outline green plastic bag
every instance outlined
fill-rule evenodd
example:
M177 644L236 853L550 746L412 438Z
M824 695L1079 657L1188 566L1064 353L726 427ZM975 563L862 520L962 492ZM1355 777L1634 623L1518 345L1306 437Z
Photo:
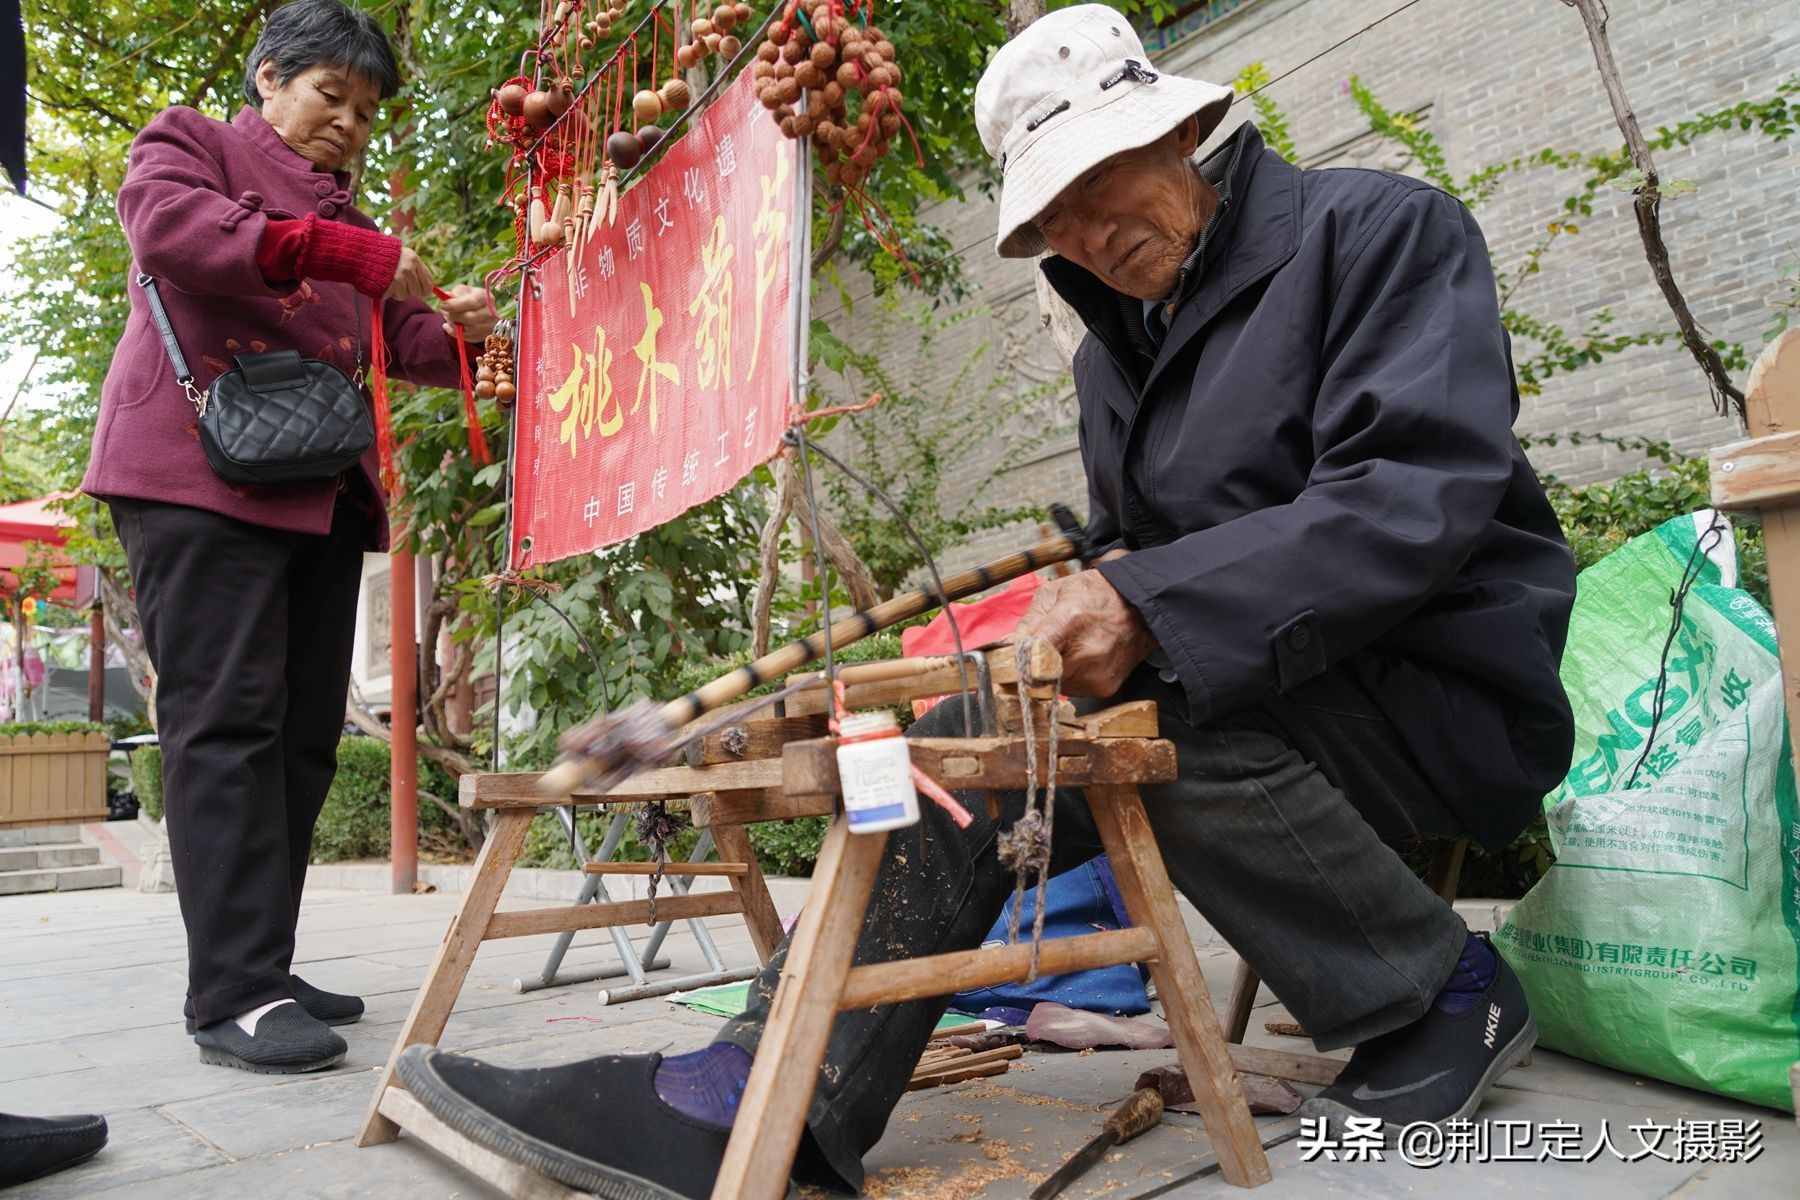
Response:
M1787 1110L1793 1109L1787 1069L1800 1057L1800 827L1773 622L1758 602L1735 585L1735 556L1728 528L1694 551L1715 517L1705 511L1666 522L1581 573L1561 675L1572 701L1578 731L1571 771L1545 803L1556 862L1514 910L1495 940L1525 985L1544 1046L1598 1063ZM1649 750L1661 652L1670 633L1670 597L1691 562L1697 571L1669 657L1662 709Z

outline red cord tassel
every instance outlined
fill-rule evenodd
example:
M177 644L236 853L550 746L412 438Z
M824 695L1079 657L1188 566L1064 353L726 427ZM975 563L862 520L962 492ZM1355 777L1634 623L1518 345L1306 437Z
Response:
M459 359L460 385L462 390L471 456L478 465L485 466L494 461L481 424L475 399L472 376L469 368L466 342L463 336L463 327L459 324L452 324ZM434 287L434 292L440 300L450 300L450 293L439 287Z
M370 388L374 402L380 479L385 492L391 497L398 495L398 482L394 464L394 444L391 410L387 382L389 355L383 330L382 305L379 300L372 306Z
M493 461L477 408L468 360L467 348L461 325L454 327L459 360L460 378L471 453L476 464L480 466L488 465Z

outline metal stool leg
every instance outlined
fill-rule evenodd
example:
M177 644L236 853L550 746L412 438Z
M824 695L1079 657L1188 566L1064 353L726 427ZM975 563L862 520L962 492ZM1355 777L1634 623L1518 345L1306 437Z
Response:
M621 965L564 976L559 975L560 967L574 937L572 930L559 934L538 977L534 979L515 978L513 985L516 992L525 993L550 987L563 986L629 975L637 986L645 983L645 971L666 968L670 960L656 961L654 945L640 958L623 929L615 927L608 930ZM610 861L626 831L628 816L619 810L612 817L595 861ZM589 875L584 880L575 903L579 905L593 901L610 902L602 875ZM587 850L569 809L558 808L558 815L573 839L578 860L589 861Z

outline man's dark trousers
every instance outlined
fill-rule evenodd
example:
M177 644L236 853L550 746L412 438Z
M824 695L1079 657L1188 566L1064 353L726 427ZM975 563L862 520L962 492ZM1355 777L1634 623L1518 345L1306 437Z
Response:
M1463 921L1411 872L1392 846L1426 835L1459 836L1455 817L1419 775L1396 732L1346 672L1333 671L1259 708L1198 729L1185 723L1179 690L1145 668L1111 702L1148 698L1159 702L1162 736L1176 743L1180 778L1141 790L1172 881L1264 978L1323 1050L1354 1044L1411 1023L1424 1013L1453 970L1468 935ZM922 799L919 825L890 834L855 957L859 964L964 950L980 946L1013 890L1014 878L997 860L985 802L971 796L972 826L960 831L942 810ZM878 1141L948 996L840 1014L834 1024L794 1174L802 1180L858 1187L862 1179L861 1155ZM1079 789L1058 789L1053 871L1068 870L1103 851ZM719 1037L755 1052L786 952L787 942L752 985L749 1010L726 1025ZM943 703L912 727L911 736L955 736L962 732L961 704ZM1003 796L1003 823L1022 811L1022 794Z
M292 994L289 978L299 906L316 821L336 769L337 744L342 730L368 517L348 494L341 495L328 536L275 531L183 505L114 500L112 511L132 569L148 652L158 674L156 698L170 848L189 948L189 1014L201 1027Z

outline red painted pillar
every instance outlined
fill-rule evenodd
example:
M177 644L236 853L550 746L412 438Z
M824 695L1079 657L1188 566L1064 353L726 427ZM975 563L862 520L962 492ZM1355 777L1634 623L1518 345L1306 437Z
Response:
M392 894L412 894L417 878L417 685L419 676L417 658L417 592L414 556L407 547L408 527L400 494L388 496L391 525L390 576L391 646L391 791L390 808L391 886ZM416 227L412 210L399 202L413 192L404 162L390 174L390 192L396 203L392 219L395 234L409 238ZM399 142L412 130L403 108L394 114L394 141ZM397 36L404 39L408 33L397 30Z
M391 786L390 827L393 894L412 894L417 877L417 691L415 566L413 553L404 548L405 528L396 529L390 557L391 663Z
M97 595L90 611L90 655L88 689L89 697L89 720L96 722L104 721L104 667L106 648L106 635L102 601Z

